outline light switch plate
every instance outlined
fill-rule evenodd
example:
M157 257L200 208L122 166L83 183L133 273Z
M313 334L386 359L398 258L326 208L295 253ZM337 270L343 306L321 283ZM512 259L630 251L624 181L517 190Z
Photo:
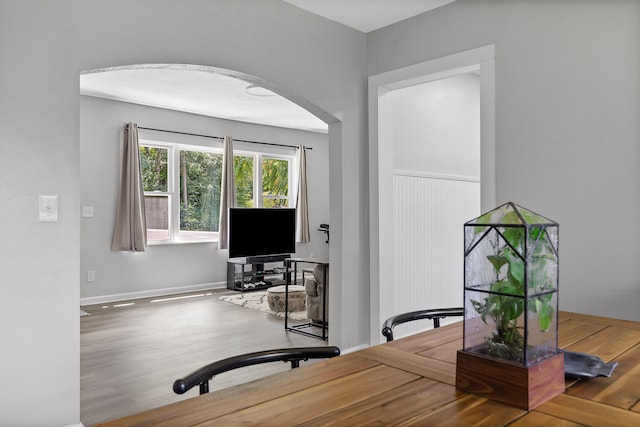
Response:
M82 216L86 218L90 218L94 217L94 207L92 206L83 206L82 209Z
M39 222L58 222L58 195L39 195Z

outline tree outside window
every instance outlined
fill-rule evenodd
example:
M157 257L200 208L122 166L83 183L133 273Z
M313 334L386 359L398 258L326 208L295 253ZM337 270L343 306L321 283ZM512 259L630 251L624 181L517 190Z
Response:
M262 207L289 207L289 199L288 195L289 191L289 160L285 159L264 157L262 161Z
M169 210L171 195L168 190L168 149L164 148L145 146L141 146L139 150L142 173L142 178L145 197L145 205L147 229L147 241L159 241L170 239L169 222Z
M222 155L217 153L180 150L180 219L179 236L180 240L209 240L217 237L219 218L220 194L222 166Z
M254 207L254 158L251 156L234 156L234 173L236 192L237 207Z

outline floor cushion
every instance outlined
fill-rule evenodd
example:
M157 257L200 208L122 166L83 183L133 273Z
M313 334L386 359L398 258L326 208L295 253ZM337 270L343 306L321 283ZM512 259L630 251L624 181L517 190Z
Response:
M290 285L288 292L288 308L289 312L304 311L306 308L306 295L304 286L294 285ZM270 287L267 291L267 301L270 309L274 312L285 312L285 285L280 286Z

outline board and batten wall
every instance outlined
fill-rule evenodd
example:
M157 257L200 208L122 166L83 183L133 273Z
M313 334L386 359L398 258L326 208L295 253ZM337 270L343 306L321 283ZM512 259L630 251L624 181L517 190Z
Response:
M393 292L392 311L396 314L420 309L463 306L463 223L480 214L480 80L477 74L467 73L391 91L390 109L393 140ZM432 322L426 320L398 326L395 335L400 336L432 327ZM448 319L442 324L461 319Z
M302 144L313 149L307 151L308 185L312 242L298 245L296 255L328 258L328 247L324 234L316 230L319 223L329 223L329 191L328 138L326 134L273 127L221 119L81 95L80 114L80 163L81 205L94 207L94 217L81 219L80 277L82 305L200 290L226 286L226 270L227 250L219 250L217 242L149 245L145 253L116 252L111 250L111 242L115 219L118 185L120 177L121 149L124 124L130 121L145 127L216 136L229 135L238 139L294 145ZM221 147L221 142L217 140L169 133L139 130L139 139ZM261 150L264 146L235 142L234 150ZM295 150L268 147L271 152L283 154L295 154ZM90 270L95 271L95 281L88 282L86 273ZM257 238L268 238L276 230L265 230L265 235Z

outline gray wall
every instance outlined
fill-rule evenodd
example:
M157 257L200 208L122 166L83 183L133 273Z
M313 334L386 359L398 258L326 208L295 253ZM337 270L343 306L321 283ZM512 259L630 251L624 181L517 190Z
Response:
M150 245L145 253L125 253L111 251L110 247L115 218L120 168L120 155L123 124L132 121L140 126L217 136L230 135L237 139L271 142L295 146L301 143L313 149L307 151L307 163L311 232L312 242L297 245L296 256L307 256L311 254L328 259L329 253L323 234L315 230L319 224L329 222L329 189L328 138L326 134L244 123L85 96L80 97L80 174L81 206L94 206L94 218L81 218L80 294L82 303L94 303L222 286L226 286L226 263L228 251L219 251L217 243ZM216 140L140 130L140 138L221 147L221 143ZM264 146L244 144L236 141L234 148L238 150L259 150ZM87 282L87 270L96 271L96 282ZM275 152L290 153L294 151L271 148Z
M434 11L369 34L367 48L368 73L372 75L489 44L495 44L496 106L496 191L498 203L513 201L558 221L560 225L560 304L562 309L640 320L640 278L636 268L640 255L640 190L640 121L640 2L623 0L607 1L519 1L459 0Z
M0 324L3 347L0 375L7 385L0 392L0 420L11 426L61 426L79 422L79 323L78 308L80 292L80 113L79 77L80 71L112 66L147 63L207 65L238 71L270 81L277 91L313 110L331 123L329 132L331 254L333 325L349 324L348 328L333 327L330 340L347 348L366 342L365 326L356 319L367 318L366 305L350 301L366 301L367 263L366 202L362 189L366 189L366 160L364 126L365 35L276 0L197 0L185 2L166 0L114 1L84 0L3 0L0 4L0 94L0 192L3 241L0 257ZM58 194L60 202L58 223L39 223L37 213L38 194ZM351 303L343 309L341 296ZM349 284L343 293L340 288L343 281Z

